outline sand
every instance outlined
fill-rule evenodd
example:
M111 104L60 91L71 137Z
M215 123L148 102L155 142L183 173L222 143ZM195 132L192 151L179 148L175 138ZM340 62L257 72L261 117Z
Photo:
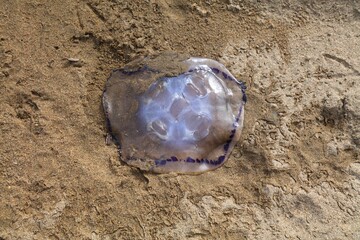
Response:
M165 0L84 1L0 0L0 239L269 239L360 239L360 2L348 0L336 1L265 1L209 0L205 1ZM105 142L107 132L101 101L102 92L112 69L121 67L138 56L157 53L168 50L219 60L238 78L246 82L248 98L243 134L227 162L219 169L196 176L169 174L156 175L133 168L120 161L116 146Z

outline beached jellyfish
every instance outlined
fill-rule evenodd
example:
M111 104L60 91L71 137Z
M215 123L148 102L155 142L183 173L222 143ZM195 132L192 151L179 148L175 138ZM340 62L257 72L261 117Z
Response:
M196 173L211 170L223 165L228 158L235 144L239 139L243 124L244 112L244 105L246 101L245 88L244 84L236 79L223 65L216 61L204 58L188 57L173 53L165 53L154 56L149 56L130 63L121 69L114 70L107 81L103 97L103 104L110 133L118 146L122 161L144 170L162 173L167 172Z

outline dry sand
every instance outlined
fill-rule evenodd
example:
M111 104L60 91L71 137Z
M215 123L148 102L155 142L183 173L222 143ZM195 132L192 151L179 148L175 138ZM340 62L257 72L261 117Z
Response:
M360 239L360 2L356 0L324 1L258 1L217 0L197 1L175 0L125 1L71 0L57 1L35 0L0 0L0 239L247 239ZM245 126L241 140L224 166L214 171L195 176L168 174L156 175L140 171L119 161L116 145L105 145L106 128L101 103L101 97L105 82L111 70L122 66L137 56L165 51L171 50L192 55L213 58L223 63L238 78L246 82L248 89Z

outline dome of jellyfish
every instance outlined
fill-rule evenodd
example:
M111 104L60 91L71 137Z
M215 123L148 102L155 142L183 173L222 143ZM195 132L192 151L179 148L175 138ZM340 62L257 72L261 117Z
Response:
M234 77L222 64L214 60L205 58L189 57L174 53L164 53L156 55L140 58L112 72L106 84L103 96L103 105L110 134L118 146L121 159L128 164L144 170L160 173L174 172L185 173L198 173L215 169L221 166L228 158L234 146L240 137L244 116L244 106L246 102L245 85Z

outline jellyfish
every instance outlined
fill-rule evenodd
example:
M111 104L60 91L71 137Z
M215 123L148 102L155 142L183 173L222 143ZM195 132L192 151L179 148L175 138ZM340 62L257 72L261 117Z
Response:
M113 71L107 81L103 95L103 106L109 131L119 150L121 160L140 169L157 173L167 173L171 172L184 173L199 173L215 169L223 165L229 157L232 150L239 139L243 125L244 115L244 106L246 102L245 85L234 77L221 63L207 58L191 57L175 53L166 53L143 57L127 64L122 68Z

